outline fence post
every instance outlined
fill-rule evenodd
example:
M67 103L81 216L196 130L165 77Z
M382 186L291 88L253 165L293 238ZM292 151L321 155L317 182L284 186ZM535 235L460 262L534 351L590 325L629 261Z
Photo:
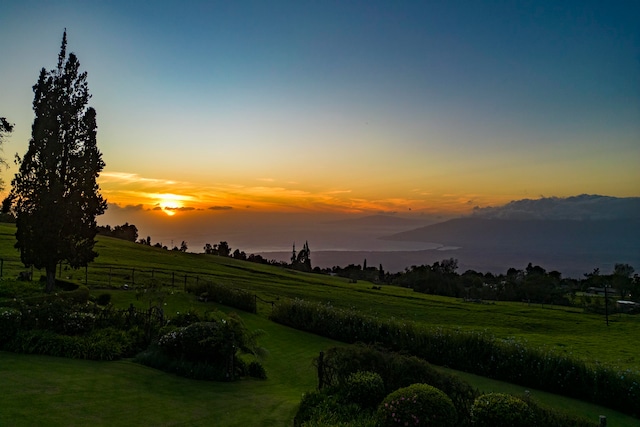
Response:
M187 290L187 276L185 273L184 280L184 292L188 291Z
M175 285L175 272L172 272L172 282L171 284L173 288Z
M324 384L324 368L323 364L324 352L320 350L318 361L318 389L320 390L323 388Z
M606 427L607 425L607 420L606 416L602 415L600 415L599 418L599 427Z
M132 284L135 285L135 269L136 268L132 269L132 274L131 276L132 280Z

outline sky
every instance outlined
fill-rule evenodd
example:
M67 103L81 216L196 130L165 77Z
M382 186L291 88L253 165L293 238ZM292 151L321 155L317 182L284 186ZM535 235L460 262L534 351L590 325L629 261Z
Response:
M16 125L14 133L4 141L2 155L11 167L0 174L5 182L4 198L17 167L11 164L15 153L26 153L33 119L33 88L41 68L54 68L63 32L67 28L68 51L75 53L87 74L92 105L97 111L99 147L106 165L98 181L110 207L98 222L114 225L129 221L145 231L190 225L191 230L224 223L226 228L263 218L291 218L295 215L363 215L385 213L407 216L459 215L520 199L598 194L619 197L640 197L640 2L630 1L240 1L58 1L4 0L0 17L0 115Z

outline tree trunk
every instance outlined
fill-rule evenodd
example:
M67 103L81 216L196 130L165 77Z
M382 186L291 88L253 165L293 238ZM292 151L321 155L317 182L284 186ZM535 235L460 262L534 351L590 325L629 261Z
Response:
M52 268L47 267L46 270L46 292L49 293L53 292L55 284L55 266Z

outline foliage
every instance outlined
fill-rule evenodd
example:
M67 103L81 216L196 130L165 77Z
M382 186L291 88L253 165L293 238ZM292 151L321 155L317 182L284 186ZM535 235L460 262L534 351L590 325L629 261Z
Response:
M333 347L324 352L321 382L329 387L340 387L347 382L350 375L359 371L368 371L378 373L381 377L387 393L417 383L425 383L433 386L445 392L453 401L460 418L469 413L474 400L478 393L467 383L452 375L438 371L425 361L414 356L404 355L387 351L370 346L361 344L352 346Z
M474 403L471 414L472 421L476 427L493 427L499 425L506 425L516 427L532 427L534 423L533 413L527 404L523 400L511 395L500 393L490 393L478 397Z
M24 265L45 268L47 276L47 292L53 291L56 267L60 261L66 260L73 268L85 266L98 255L93 250L97 226L95 218L106 210L106 202L101 195L96 180L105 165L96 142L96 111L87 105L90 96L86 80L87 74L79 71L79 61L73 52L67 56L66 49L67 42L65 30L58 59L57 68L48 72L43 68L33 89L35 94L33 104L35 115L28 151L20 161L19 170L12 181L12 189L8 199L13 206L17 219L17 247Z
M358 342L377 343L395 351L404 351L433 363L485 376L598 403L632 415L637 413L637 403L640 399L640 373L629 370L621 371L602 365L591 366L566 354L561 354L545 349L532 348L516 340L499 340L489 333L428 327L417 323L392 320L382 320L363 315L355 310L339 309L327 304L312 303L297 299L280 302L274 309L270 318L275 321L296 328L349 343Z
M440 390L427 384L418 383L392 392L383 400L378 409L379 420L382 427L401 426L431 426L444 427L456 425L457 416L455 408L450 398Z
M374 408L382 401L385 396L385 386L382 378L378 373L365 371L359 371L350 375L342 386L342 392L346 401L355 403L362 408Z
M191 292L199 296L199 298L205 301L210 301L236 308L252 313L257 313L256 298L255 293L240 289L236 289L220 284L210 282L196 285L187 289Z
M13 308L7 307L0 307L0 349L4 343L12 339L17 333L20 327L22 314L19 310Z
M102 235L116 238L121 239L132 242L136 242L138 238L138 229L135 225L125 222L125 224L116 226L112 228L110 225L102 226L98 226L97 229L98 234Z
M334 390L324 390L305 393L302 398L295 416L293 425L297 427L335 427L339 426L350 427L373 427L377 426L377 422L374 412L370 410L364 409L354 403L348 403L344 401L341 395Z
M60 334L49 330L34 329L30 330L21 330L6 344L3 349L19 353L38 354L79 359L106 360L116 360L126 354L130 344L129 338L125 332L110 328L96 330L85 336L72 336Z
M248 331L238 316L233 313L227 316L220 313L210 313L205 316L205 321L198 321L182 327L169 327L158 340L157 346L139 356L138 360L142 363L182 375L196 378L221 380L226 379L232 379L237 375L248 375L266 379L266 372L260 363L255 361L247 365L238 357L238 353L247 353L255 355L259 353L256 349L255 334ZM188 315L178 320L179 323L196 316Z

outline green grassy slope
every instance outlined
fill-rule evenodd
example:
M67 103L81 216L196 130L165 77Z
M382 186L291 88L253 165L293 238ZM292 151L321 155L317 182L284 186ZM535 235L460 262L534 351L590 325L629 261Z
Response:
M0 374L6 390L0 399L0 425L33 425L34 419L41 425L230 425L287 425L303 392L315 387L315 374L310 359L334 343L329 340L273 324L264 318L270 309L270 304L259 303L259 315L241 314L248 327L266 329L267 335L260 341L272 354L264 363L269 375L268 381L242 381L231 385L185 380L127 362L102 363L0 353ZM275 301L280 298L294 297L329 302L340 307L354 307L370 315L414 320L436 326L466 329L488 330L500 337L515 337L537 346L547 346L584 359L637 370L640 366L633 337L640 336L640 319L627 316L613 318L607 328L603 318L571 309L530 307L521 303L469 304L455 299L418 294L406 289L384 286L382 290L374 290L369 282L350 284L344 279L303 273L208 255L164 251L115 239L100 237L96 248L100 255L87 271L62 271L63 275L81 283L87 278L94 294L109 292L115 305L125 307L132 303L143 308L149 302L144 299L136 299L135 292L120 290L121 285L132 281L121 271L135 270L136 285L143 284L154 269L155 278L167 284L172 271L175 277L186 276L253 290L262 300ZM14 225L0 224L0 256L3 260L3 278L14 278L23 269L14 246ZM203 310L212 305L196 301L194 296L183 292L180 279L165 298L165 311L168 315L191 308ZM591 417L601 408L575 402L560 405ZM611 425L637 425L637 421L606 410ZM495 390L514 386L470 377L479 388ZM549 402L559 401L550 395Z

